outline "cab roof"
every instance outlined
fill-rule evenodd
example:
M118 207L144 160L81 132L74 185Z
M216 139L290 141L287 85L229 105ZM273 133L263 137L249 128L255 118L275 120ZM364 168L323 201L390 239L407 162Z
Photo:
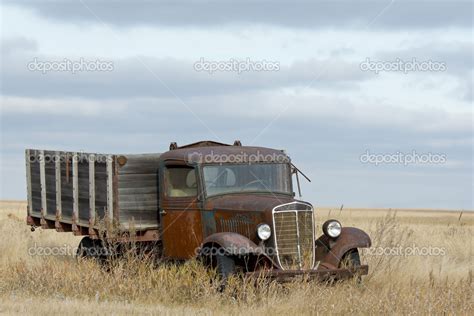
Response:
M176 143L171 143L169 151L162 154L159 158L164 161L170 160L181 161L193 164L208 163L259 163L265 162L272 163L289 163L290 159L284 150L253 146L242 146L240 141L235 141L233 145L210 141L202 141L178 147Z

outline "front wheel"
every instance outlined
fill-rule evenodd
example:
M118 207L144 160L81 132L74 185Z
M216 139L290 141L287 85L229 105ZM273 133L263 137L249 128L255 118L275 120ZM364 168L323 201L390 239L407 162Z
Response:
M235 259L231 256L225 254L219 253L216 256L216 266L218 275L221 281L219 288L220 292L224 290L227 284L229 277L235 274L236 272L236 266Z
M360 256L359 253L357 249L353 249L344 254L339 266L341 268L357 268L361 266Z
M339 267L339 268L352 269L357 268L361 266L361 262L359 253L357 249L352 249L344 254L344 255L340 262ZM361 281L361 276L359 275L354 276L354 277L359 284Z

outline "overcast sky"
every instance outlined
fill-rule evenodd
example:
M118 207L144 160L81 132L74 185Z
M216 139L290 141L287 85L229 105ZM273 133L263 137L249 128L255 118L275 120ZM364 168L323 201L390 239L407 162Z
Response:
M227 142L239 139L245 144L286 149L293 160L313 181L303 185L303 198L316 205L358 207L473 209L473 1L443 0L419 1L212 1L94 1L90 0L62 1L4 0L1 4L1 199L26 199L24 148L33 148L112 153L164 152L172 141L184 144L206 139ZM207 72L197 69L201 60L221 64L234 60L244 63L277 65L276 69ZM369 163L367 157L392 159L394 155L429 160L415 163ZM61 63L83 67L76 71L43 71L45 66ZM412 68L373 71L371 67L391 67L396 63ZM83 65L98 62L107 69L95 70Z

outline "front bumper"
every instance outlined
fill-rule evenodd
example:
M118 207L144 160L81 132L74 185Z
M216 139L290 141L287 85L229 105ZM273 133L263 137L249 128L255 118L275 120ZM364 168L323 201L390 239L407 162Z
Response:
M351 278L355 276L368 275L368 265L362 265L358 267L349 269L335 269L319 268L316 270L282 270L276 269L251 272L246 273L246 276L255 278L262 277L280 282L288 282L296 280L294 279L313 280L315 279L323 281L328 280L342 280Z

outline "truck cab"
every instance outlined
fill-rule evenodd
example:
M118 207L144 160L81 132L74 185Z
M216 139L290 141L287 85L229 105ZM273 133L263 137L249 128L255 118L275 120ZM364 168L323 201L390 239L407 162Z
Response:
M326 229L332 229L333 238L327 232L317 239L314 207L308 202L296 200L291 176L298 171L292 164L290 158L284 151L262 147L241 146L239 142L229 145L212 142L201 142L181 147L171 146L169 151L160 156L160 198L159 209L164 257L176 259L189 259L195 257L205 257L219 268L219 260L223 260L233 267L238 266L248 272L253 272L263 269L286 271L315 271L319 268L338 269L345 253L353 252L360 246L369 246L370 240L366 234L354 228L342 228L339 222L332 221L324 225ZM349 235L355 236L350 244L347 240ZM339 237L342 242L337 248Z

